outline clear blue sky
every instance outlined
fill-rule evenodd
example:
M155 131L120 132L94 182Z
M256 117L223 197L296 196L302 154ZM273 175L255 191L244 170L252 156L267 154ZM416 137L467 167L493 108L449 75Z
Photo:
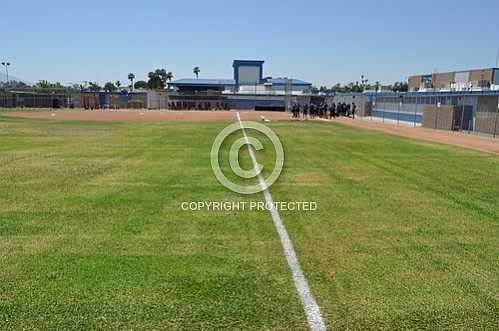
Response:
M232 59L261 59L266 61L265 75L294 77L307 80L317 85L354 82L363 74L372 82L377 80L388 83L406 79L408 75L431 72L436 68L441 71L495 66L496 51L499 46L499 1L390 1L273 1L269 0L211 1L122 1L2 0L0 19L0 58L12 61L12 75L31 81L46 79L63 83L89 81L126 81L127 72L134 72L138 78L145 78L147 72L159 67L172 71L177 78L193 77L192 66L200 66L203 78L232 78Z

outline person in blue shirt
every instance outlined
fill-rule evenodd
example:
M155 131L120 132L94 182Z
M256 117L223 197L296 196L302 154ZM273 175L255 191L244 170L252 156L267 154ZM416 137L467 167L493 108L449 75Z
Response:
M299 107L297 103L294 103L292 106L292 117L293 119L297 119L299 116Z
M328 110L329 108L327 103L325 101L322 106L322 116L321 116L322 118L327 119L328 117Z
M336 104L333 102L330 106L330 119L334 119L336 116Z

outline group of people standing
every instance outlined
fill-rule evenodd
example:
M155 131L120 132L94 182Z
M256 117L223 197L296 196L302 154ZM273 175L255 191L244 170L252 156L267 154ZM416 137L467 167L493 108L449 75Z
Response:
M357 109L355 102L348 104L344 102L342 104L341 102L337 104L333 102L332 104L323 103L319 104L306 104L302 105L298 103L294 103L292 106L292 119L300 119L301 114L303 119L312 118L318 118L333 119L337 117L343 116L355 118L355 116Z

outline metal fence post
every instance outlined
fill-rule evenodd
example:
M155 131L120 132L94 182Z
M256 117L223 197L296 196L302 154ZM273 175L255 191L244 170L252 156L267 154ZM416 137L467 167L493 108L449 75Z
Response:
M399 103L397 115L397 125L401 124L400 123L400 113L402 105L403 96L401 94L399 97Z
M417 95L414 99L415 108L414 113L414 127L416 127L417 117L417 110L418 106L417 99Z
M384 124L385 120L385 115L386 107L387 103L386 102L387 98L384 98L385 108L381 110L382 112L382 121Z
M371 122L373 119L373 112L375 111L376 103L376 97L377 97L375 94L374 99L372 103L371 112Z
M464 120L465 104L465 98L463 98L462 103L462 111L460 125L460 130L462 133L464 125Z
M497 130L498 121L499 111L499 95L498 98L498 105L495 118L495 123L494 128L493 137L496 138Z
M499 108L498 111L496 111L494 130L493 134L493 138L496 138L497 132L496 133L497 129L498 120Z
M440 110L441 104L439 103L437 103L437 107L435 115L435 122L434 129L437 129L438 119L438 115Z

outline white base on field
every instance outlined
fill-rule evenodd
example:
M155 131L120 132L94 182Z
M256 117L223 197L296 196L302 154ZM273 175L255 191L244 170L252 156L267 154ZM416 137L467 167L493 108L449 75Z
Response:
M252 161L256 173L259 173L258 178L260 184L265 190L263 191L265 199L270 208L271 215L282 244L284 252L288 265L292 272L294 283L305 311L306 316L310 330L317 331L327 330L319 307L309 287L308 282L303 273L291 240L279 213L274 205L273 199L263 176L259 171L257 160L246 133L240 117L239 112L237 112L237 118L249 150L250 157Z

